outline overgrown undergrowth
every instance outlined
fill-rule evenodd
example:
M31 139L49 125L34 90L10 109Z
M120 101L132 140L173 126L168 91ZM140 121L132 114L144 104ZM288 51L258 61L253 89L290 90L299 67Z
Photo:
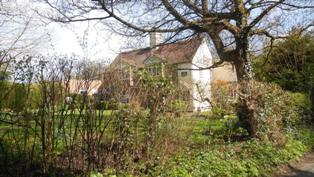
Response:
M174 158L170 159L167 163L162 166L158 166L150 170L150 173L146 176L219 176L242 177L249 176L247 177L260 176L269 176L276 166L290 161L291 160L296 159L303 155L308 149L302 142L296 140L290 139L284 147L276 147L269 143L264 144L254 140L241 143L223 145L207 151L193 152L187 152Z
M126 162L127 166L119 170L107 165L107 168L96 170L94 174L101 174L104 176L180 176L184 177L195 176L247 176L251 177L256 176L270 176L274 169L279 165L287 163L292 160L297 159L311 149L314 144L314 133L310 128L303 126L290 132L285 138L284 143L275 145L271 141L265 142L256 139L243 141L229 141L225 137L226 134L224 121L218 119L184 116L180 118L175 118L163 119L158 126L158 136L161 140L156 140L157 144L149 150L150 157L140 158L136 160L132 159ZM69 171L61 166L49 169L44 173L40 170L42 167L41 161L36 160L36 154L41 149L34 149L35 156L32 162L27 161L30 153L22 154L13 152L23 152L14 150L19 147L13 147L8 144L13 143L1 138L1 151L8 151L0 155L2 166L2 175L14 172L19 172L18 175L25 174L36 176L84 176L82 172L78 171ZM2 126L7 130L9 127ZM19 170L13 168L18 166ZM12 129L11 131L19 132Z
M263 142L257 139L242 141L228 142L224 141L222 136L216 138L214 135L208 136L208 127L214 126L216 131L221 133L221 129L223 129L222 121L214 119L210 121L205 121L201 119L184 119L185 123L183 127L190 132L190 139L186 139L188 146L185 147L184 150L170 157L162 159L158 157L154 160L147 162L132 164L130 169L122 171L117 171L113 169L107 169L102 172L106 176L149 176L172 177L197 177L201 176L234 177L238 177L271 176L279 165L286 164L294 160L297 160L314 147L314 133L311 127L303 126L297 129L285 136L285 142L281 145L276 145L270 141L268 142Z

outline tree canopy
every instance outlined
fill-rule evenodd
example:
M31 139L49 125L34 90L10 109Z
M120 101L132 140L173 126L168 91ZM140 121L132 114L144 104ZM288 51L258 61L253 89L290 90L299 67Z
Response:
M246 73L248 62L248 56L251 43L250 42L251 38L255 36L265 36L273 41L277 38L281 38L285 31L278 32L281 26L292 26L297 25L302 26L302 30L306 29L313 25L313 15L308 16L308 19L304 18L294 21L289 21L293 18L279 18L287 12L291 14L309 14L313 12L314 2L309 0L296 1L292 0L225 0L221 1L213 0L161 0L157 1L147 0L136 1L128 0L102 0L82 1L78 2L74 1L59 1L45 0L50 6L58 12L56 16L49 16L53 19L62 22L71 22L91 20L103 20L111 18L115 20L106 23L116 31L128 35L144 35L150 32L163 32L168 34L167 42L185 39L203 33L207 34L211 38L220 59L213 67L224 62L230 62L236 65L238 79L243 79ZM121 26L114 23L118 21Z
M308 35L301 36L293 35L285 40L278 42L274 48L266 54L262 55L256 63L257 77L270 82L274 82L278 84L284 88L291 91L303 92L307 92L312 84L314 80L313 70L314 68L314 41L312 36Z

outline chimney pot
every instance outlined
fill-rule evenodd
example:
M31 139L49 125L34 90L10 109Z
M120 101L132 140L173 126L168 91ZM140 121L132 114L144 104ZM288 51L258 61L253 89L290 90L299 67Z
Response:
M155 47L160 44L164 42L163 40L163 36L162 33L155 32L151 32L150 35L150 46L151 48Z

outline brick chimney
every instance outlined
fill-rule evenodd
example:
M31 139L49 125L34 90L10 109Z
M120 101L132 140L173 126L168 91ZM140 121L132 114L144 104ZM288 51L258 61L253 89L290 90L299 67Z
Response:
M162 33L154 32L152 32L148 35L150 35L150 47L152 48L157 46L155 45L158 45L164 42L164 39Z

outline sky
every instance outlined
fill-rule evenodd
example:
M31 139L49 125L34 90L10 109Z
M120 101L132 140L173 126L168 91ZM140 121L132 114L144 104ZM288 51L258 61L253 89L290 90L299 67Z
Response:
M50 46L42 51L44 53L55 54L65 54L70 55L75 54L91 60L112 60L117 54L119 52L122 45L122 38L105 30L99 29L93 26L92 22L85 22L81 23L70 24L64 25L56 23L51 24L47 27L50 32L48 39Z
M124 50L128 45L128 39L113 33L101 23L93 21L85 22L80 22L65 24L53 22L38 15L35 11L47 11L51 10L46 4L42 4L35 0L3 0L3 2L8 2L8 9L17 13L23 14L23 18L15 20L19 23L9 23L5 26L0 26L0 41L3 42L7 38L8 44L5 43L3 46L10 46L10 42L15 41L13 36L17 36L23 28L25 19L31 18L31 22L28 26L27 30L20 41L23 44L35 41L34 47L28 49L30 53L39 53L43 55L77 55L84 59L95 61L102 61L110 63L118 53ZM301 21L306 18L313 19L313 15L306 14L302 15L294 15L291 19L285 20L289 23L296 21ZM149 39L145 39L145 41L143 45L147 45ZM266 21L273 20L271 15ZM274 15L278 15L278 13L274 13ZM287 23L286 27L290 25Z
M11 22L4 25L0 26L0 38L3 42L5 38L8 43L2 43L2 47L7 47L12 45L13 41L15 41L17 36L23 32L23 36L19 43L14 46L26 46L33 42L35 44L28 48L26 53L46 55L76 55L83 59L95 61L108 62L112 61L118 53L122 50L126 40L122 37L112 33L100 23L92 22L79 22L67 24L53 22L40 16L34 11L39 10L46 10L47 6L32 1L34 0L17 0L15 1L7 1L6 8L9 11L18 13L23 15L23 17L15 18L14 21L10 20ZM25 32L23 30L28 21L28 25ZM25 39L33 39L33 41L28 41ZM26 51L26 47L19 47L22 48Z

